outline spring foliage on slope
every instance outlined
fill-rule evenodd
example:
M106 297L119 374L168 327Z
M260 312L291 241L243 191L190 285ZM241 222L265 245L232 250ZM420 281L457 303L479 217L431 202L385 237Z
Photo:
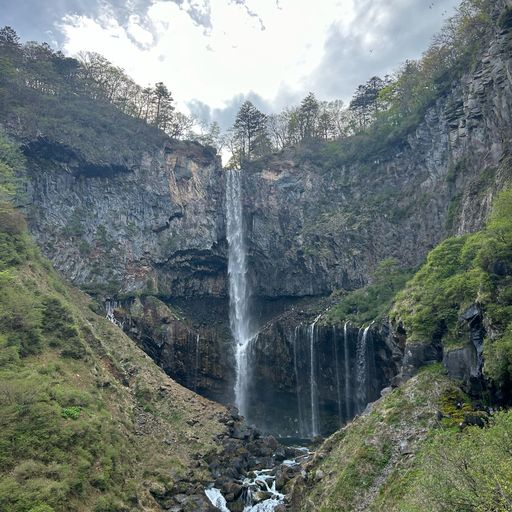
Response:
M196 462L217 449L212 438L224 429L217 420L222 408L194 395L169 379L116 327L89 310L87 297L64 284L40 255L27 234L23 217L4 201L0 206L0 511L5 512L32 512L161 510L171 495L186 489L192 476L195 482L206 481L209 477L206 466ZM12 190L15 173L6 154L17 153L4 138L0 136L0 170L8 190Z
M512 190L505 190L495 201L493 213L485 229L475 234L447 239L429 254L426 262L403 291L399 293L392 314L396 323L401 321L407 332L409 341L429 343L433 340L440 340L446 346L465 343L466 339L459 321L460 314L471 304L476 303L482 308L488 322L491 326L485 344L485 370L487 375L503 385L512 382Z

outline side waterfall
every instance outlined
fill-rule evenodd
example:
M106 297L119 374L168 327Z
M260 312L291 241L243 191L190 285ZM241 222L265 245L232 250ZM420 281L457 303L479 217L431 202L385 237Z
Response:
M247 417L247 397L249 373L248 355L249 347L252 337L250 333L249 294L247 279L247 273L246 250L244 240L241 183L241 170L228 170L226 174L226 225L228 245L228 262L229 296L230 306L229 310L230 326L235 345L236 374L235 385L235 402L241 415Z
M364 329L361 336L361 329L358 335L356 358L357 367L356 368L356 382L357 386L356 395L358 411L356 412L361 412L365 407L368 401L367 383L368 375L368 360L367 339L370 326L369 326Z
M339 425L342 426L343 422L342 401L341 383L340 372L340 362L338 346L337 341L337 331L336 326L333 326L332 340L334 349L335 359L335 370L336 382L337 400L339 421Z
M107 300L105 303L106 318L112 323L117 326L121 328L124 328L123 323L116 319L115 314L115 309L120 305L114 300Z
M200 337L199 332L196 336L195 357L195 363L194 384L194 389L197 393L198 382L199 378L199 374L200 352Z
M351 379L350 368L349 349L347 328L348 322L345 322L343 331L344 349L344 365L345 395L345 422L351 417L351 410L350 403L351 397L350 393L351 389L350 384Z
M301 385L301 381L298 366L298 355L299 347L297 346L299 342L300 327L296 326L294 330L293 343L294 364L294 368L296 388L297 401L298 421L298 433L300 437L306 437L307 433L305 425L304 412L304 408L302 402L300 389Z

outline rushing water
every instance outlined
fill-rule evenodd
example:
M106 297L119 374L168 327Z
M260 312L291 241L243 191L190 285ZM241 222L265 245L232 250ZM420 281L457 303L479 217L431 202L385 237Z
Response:
M219 489L211 487L213 488L205 489L205 493L212 505L222 512L230 512L227 507L227 503L224 497Z
M315 330L316 324L320 317L317 317L313 323L309 327L310 349L310 394L311 416L311 437L315 437L319 435L319 414L318 391L316 372L315 343Z
M228 266L230 307L229 312L231 332L235 343L236 376L235 383L235 402L242 416L247 417L247 396L250 366L249 365L249 351L252 338L250 330L249 297L247 278L247 263L243 224L241 181L241 170L228 170L226 174L226 225L228 245Z
M246 477L238 482L242 485L244 489L242 494L245 498L245 505L242 512L273 512L277 506L284 503L285 495L280 492L276 489L276 472L278 465L273 468L251 471L252 477ZM226 501L220 489L212 487L204 490L209 500L216 508L222 512L229 512ZM309 450L303 447L297 449L301 452L296 458L283 461L281 464L285 466L295 467L308 460L310 456ZM268 495L267 499L257 502L256 496L263 491Z
M361 330L358 335L358 339L356 357L356 361L357 365L356 370L356 382L357 386L356 393L358 412L362 412L368 401L367 378L368 380L368 352L367 341L370 325L363 330L361 336Z

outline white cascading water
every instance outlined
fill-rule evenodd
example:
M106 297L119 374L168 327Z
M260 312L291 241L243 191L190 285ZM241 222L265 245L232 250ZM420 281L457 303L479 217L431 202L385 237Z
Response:
M118 305L117 301L107 300L105 304L106 316L107 319L112 323L117 326L121 328L123 328L123 323L116 319L115 314L115 310L118 306Z
M357 389L356 394L359 412L363 410L367 403L367 378L368 374L367 363L367 338L370 326L369 326L364 329L362 336L359 333L356 354L357 365L356 372L356 377Z
M319 414L318 393L316 375L315 346L315 330L316 324L320 318L320 314L309 327L310 349L310 394L311 416L311 437L315 437L319 435Z
M351 417L351 413L350 402L351 398L350 389L350 376L351 378L350 369L349 350L348 339L348 335L347 328L348 322L345 322L344 327L344 364L345 396L345 406L346 422Z
M303 406L301 397L300 388L300 377L298 367L298 349L297 344L299 339L300 327L296 325L294 332L293 342L294 364L294 369L296 385L297 402L298 410L298 433L300 437L304 437L307 435L305 426Z
M230 326L235 345L236 374L235 387L235 403L241 415L247 417L247 397L249 373L249 347L253 337L250 332L249 299L249 293L247 279L247 273L246 250L244 240L241 185L241 170L228 170L226 174L226 226L228 245L228 267L230 306L229 312Z
M200 336L198 333L196 336L195 358L195 368L194 391L198 392L197 391L199 375L200 352Z
M332 337L334 349L335 357L335 374L336 378L337 398L338 411L339 421L340 427L343 423L342 401L341 382L339 367L340 365L339 358L339 353L337 341L336 337L337 333L337 329L336 326L333 326L333 332Z

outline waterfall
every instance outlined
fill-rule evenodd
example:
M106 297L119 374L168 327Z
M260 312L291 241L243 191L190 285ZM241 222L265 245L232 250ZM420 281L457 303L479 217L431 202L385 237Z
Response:
M236 374L235 385L235 402L242 416L247 416L247 396L249 375L248 350L251 341L249 315L249 295L247 279L247 268L243 226L241 182L241 170L228 170L226 174L226 226L228 245L228 259L229 301L230 305L229 312L230 326L235 345Z
M118 305L117 301L111 300L106 300L105 305L106 314L106 318L112 323L117 326L121 328L123 328L123 323L116 319L115 314L115 310L118 306Z
M345 322L343 331L344 339L344 381L345 387L344 391L345 397L345 421L347 421L352 417L350 403L351 405L350 380L351 380L350 365L348 338L347 328L348 322Z
M320 317L319 315L309 327L310 353L310 392L311 414L311 437L315 437L319 435L319 414L318 393L316 375L315 347L315 330L316 324Z
M342 403L341 383L339 365L339 354L337 342L337 338L336 334L337 334L336 326L333 326L332 338L333 342L335 359L335 371L337 394L337 400L339 421L341 426L343 422Z
M194 391L198 392L197 391L199 375L200 350L200 336L198 332L196 336L195 358L195 374Z
M304 413L302 401L301 396L301 380L299 379L298 360L298 349L297 345L299 338L300 327L296 326L294 331L293 344L294 368L296 386L297 402L298 416L299 428L298 433L300 437L304 437L307 435L305 425Z
M367 383L368 372L367 363L367 338L370 327L370 325L364 329L362 336L361 335L361 330L359 331L356 355L356 360L357 364L356 371L356 379L357 389L356 396L357 400L358 412L362 411L368 402Z

